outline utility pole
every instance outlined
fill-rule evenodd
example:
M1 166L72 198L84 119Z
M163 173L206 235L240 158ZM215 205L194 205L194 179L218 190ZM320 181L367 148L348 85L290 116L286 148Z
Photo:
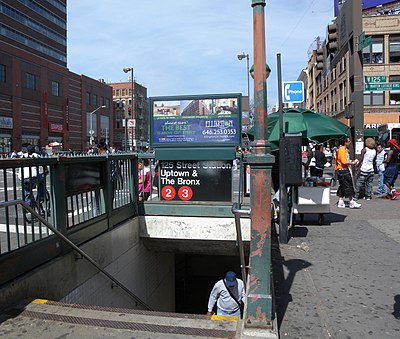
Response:
M353 142L355 158L360 159L361 155L361 150L364 144L364 115L363 92L364 88L363 79L362 50L359 49L357 44L358 38L363 33L362 22L362 0L355 0L350 1L353 24L353 35L351 39L349 39L350 63L350 73L349 71L351 94L351 101L353 105L354 113L354 117L351 121L351 127L353 134Z

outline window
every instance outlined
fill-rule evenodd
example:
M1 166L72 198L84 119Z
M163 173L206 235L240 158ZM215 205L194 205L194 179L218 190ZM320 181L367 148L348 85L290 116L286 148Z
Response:
M383 51L383 36L373 36L371 45L368 46L364 48L362 52L363 56L363 63L366 64L379 64L384 62Z
M97 106L97 94L93 94L92 97L92 104L93 106Z
M391 63L395 63L400 62L400 36L398 35L394 36L390 36L389 39L389 62Z
M26 88L36 90L37 84L37 78L35 74L27 73L26 74Z
M389 99L390 105L399 105L400 103L400 90L394 90L389 92ZM389 82L394 82L399 83L400 81L400 75L393 75L395 76L390 76Z
M6 82L6 66L2 64L0 64L0 82Z
M343 83L342 83L340 84L339 85L339 111L343 111L344 110L343 97Z
M58 82L54 81L52 81L51 84L51 94L54 96L59 96L59 94L60 84Z
M86 92L86 104L89 105L91 104L91 93L90 92Z
M343 100L344 108L347 104L347 94L346 81L347 80L343 81Z
M364 105L369 106L380 106L384 105L384 92L382 91L373 91L369 92L364 92Z
M11 28L0 23L0 35L16 41L37 51L45 54L62 62L67 62L66 54L43 43L39 42L39 41L17 31Z

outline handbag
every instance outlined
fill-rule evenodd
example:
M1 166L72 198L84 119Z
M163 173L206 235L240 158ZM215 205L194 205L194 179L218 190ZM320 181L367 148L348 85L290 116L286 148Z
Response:
M313 154L313 156L311 158L308 166L311 167L316 167L316 159L314 155L314 151Z
M223 282L226 288L226 289L230 295L233 300L238 304L240 311L240 316L241 320L243 318L244 304L242 301L240 301L235 297L226 284L225 280L223 278Z

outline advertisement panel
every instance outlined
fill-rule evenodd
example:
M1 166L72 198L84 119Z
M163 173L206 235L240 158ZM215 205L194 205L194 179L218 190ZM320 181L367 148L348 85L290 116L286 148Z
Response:
M241 94L227 94L225 95L195 96L187 97L166 97L150 98L151 126L151 140L152 146L160 147L179 146L196 146L203 145L207 146L226 145L239 145L241 138Z

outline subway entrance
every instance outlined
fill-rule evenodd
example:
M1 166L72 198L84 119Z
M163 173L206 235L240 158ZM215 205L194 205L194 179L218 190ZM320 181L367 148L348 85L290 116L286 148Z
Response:
M215 283L219 280L225 277L226 271L235 271L237 278L241 278L240 271L240 261L239 256L223 256L207 255L185 254L175 254L175 303L176 301L175 312L178 313L201 314L206 314L208 301L210 293Z

